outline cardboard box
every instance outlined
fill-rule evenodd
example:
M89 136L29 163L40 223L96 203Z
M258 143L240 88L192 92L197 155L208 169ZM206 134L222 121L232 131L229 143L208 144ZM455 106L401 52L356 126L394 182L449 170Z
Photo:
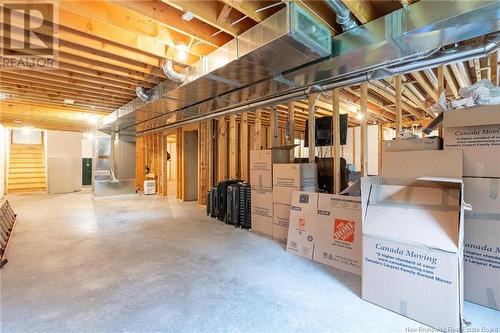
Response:
M493 178L500 177L500 106L495 105L453 110L444 112L443 127L444 149L461 149L464 153L464 176L469 177L484 177Z
M289 223L290 213L290 205L286 205L282 204L274 203L273 214L273 223L272 232L273 240L280 242L286 243L287 238L288 234Z
M361 254L362 238L361 215L361 198L338 195L324 194L319 194L317 214L313 228L313 235L315 240L313 260L327 265L361 275Z
M476 178L464 178L464 201L472 205L472 211L465 211L464 260L464 294L466 300L492 308L500 311L500 179Z
M398 184L379 177L363 177L363 257L362 280L362 298L366 300L440 330L460 332L462 328L463 288L463 267L462 262L463 240L463 221L462 186L461 179L441 178L428 178L408 183Z
M463 173L462 162L463 155L460 151L449 150L445 151L426 151L404 152L388 152L383 154L381 175L385 177L398 178L411 178L415 179L421 176L434 177L442 177L461 178Z
M285 146L283 147L276 147L272 149L250 151L250 184L253 186L272 188L272 176L273 164L282 163L290 163L290 150L294 146Z
M251 230L252 232L264 237L268 238L272 238L273 224L273 218L271 217L253 214L251 216L251 222L252 226Z
M313 256L315 240L313 234L313 221L314 219L318 201L318 193L298 191L294 191L292 195L292 204L290 208L290 216L287 241L287 251L294 254L312 260Z
M293 191L315 192L317 187L317 168L316 164L302 163L300 164L277 164L273 165L273 189L276 189L273 193L273 202L278 203L289 205L291 204L292 196Z
M252 232L271 238L272 237L273 215L273 205L272 200L273 194L273 189L271 188L252 186L251 191L251 224Z
M433 150L442 150L442 139L439 137L426 137L424 138L419 138L400 140L392 140L384 141L384 152L405 151L410 151Z

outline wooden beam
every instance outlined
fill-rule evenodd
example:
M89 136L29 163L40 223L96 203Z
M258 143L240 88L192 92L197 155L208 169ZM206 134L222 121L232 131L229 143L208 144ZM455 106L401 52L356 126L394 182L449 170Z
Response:
M240 134L240 171L241 179L249 183L249 138L248 117L248 113L244 112L241 117Z
M223 45L231 39L230 35L223 33L215 35L216 30L209 25L196 19L187 22L182 19L183 11L156 0L150 1L148 0L144 1L138 0L136 1L119 1L119 3L128 8L147 17L156 22L167 25L172 30L182 33L199 40L208 45L215 47Z
M218 154L217 158L218 164L218 181L224 180L228 178L228 162L227 139L227 124L224 117L220 117L217 121L218 131L217 136L218 134L218 140L217 144L218 150Z
M443 67L444 69L444 76L449 87L453 94L455 98L458 98L459 94L458 93L458 88L453 76L453 75L449 67L449 66L444 65Z
M332 93L332 114L333 134L334 138L332 147L333 159L333 194L340 194L340 179L341 175L340 164L340 104L340 89L335 89Z
M288 137L285 144L290 145L294 144L295 134L295 102L291 100L288 104L288 111L289 123L287 124L290 128L289 129L289 135L290 133L289 139ZM291 153L293 157L293 149Z
M341 0L346 6L361 23L364 24L378 18L380 16L371 2L367 1L359 0Z
M236 114L231 114L229 117L230 121L229 134L229 144L230 148L229 165L229 174L231 179L238 179L238 142L237 131L236 118Z
M178 128L176 134L176 155L177 153L176 160L176 174L177 178L176 181L177 191L176 193L177 199L183 200L184 173L183 166L184 166L183 159L183 130L182 128ZM147 159L146 162L147 164Z
M278 146L278 114L277 107L273 106L271 110L270 117L270 133L269 131L270 139L270 148Z
M490 54L489 59L490 71L490 79L494 86L498 86L498 50Z
M362 116L361 120L360 133L360 163L361 165L360 170L362 176L368 176L368 158L367 154L368 152L367 135L368 137L367 130L367 108L368 88L368 84L369 83L365 82L361 84L361 89L360 112Z
M255 112L255 116L254 131L255 131L254 136L254 150L260 150L262 146L262 110L258 110Z
M394 84L396 92L396 140L400 140L402 136L402 88L401 75L398 75L393 78L394 80Z
M210 186L208 178L208 165L210 162L208 158L209 153L208 150L209 135L208 130L208 122L203 122L198 124L198 157L199 165L198 176L198 203L202 205L207 205L206 196Z
M438 73L437 77L438 81L437 90L437 94L438 96L445 91L444 71L444 66L442 65L438 67ZM443 129L442 122L438 127L438 136L443 137Z
M208 186L209 188L215 185L214 172L215 168L214 161L214 154L215 140L213 124L214 124L214 120L208 120L207 123L207 162L208 182Z
M207 1L196 1L174 0L162 0L163 2L184 12L191 12L195 18L208 24L219 30L232 36L236 36L246 29L243 29L241 24L232 25L229 20L235 15L230 15L231 6L217 1L205 0ZM247 28L249 27L243 23L243 27ZM233 18L234 22L237 18Z
M436 103L438 99L438 96L436 92L436 88L430 83L428 82L426 77L425 76L422 72L414 72L410 74L415 78L415 79L418 83L432 99Z
M257 12L256 9L259 9L254 5L260 3L257 1L253 1L231 0L222 0L224 3L234 8L246 16L250 18L256 22L260 22L266 18L266 16L264 12Z

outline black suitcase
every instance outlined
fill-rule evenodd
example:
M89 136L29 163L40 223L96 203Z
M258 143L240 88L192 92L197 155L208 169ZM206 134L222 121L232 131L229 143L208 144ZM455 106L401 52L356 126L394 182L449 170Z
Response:
M246 183L240 183L239 186L239 204L238 202L239 207L238 212L239 216L238 221L238 225L242 228L247 229L251 229L251 188L250 184Z
M211 197L212 193L211 189L207 192L206 207L206 212L207 216L211 216Z
M227 191L227 195L226 216L225 223L237 226L239 219L239 183L237 184L229 185Z
M230 180L225 180L218 183L217 188L217 217L220 221L224 221L226 217L227 205L227 186L235 184L239 182L239 180L236 180L232 179Z
M210 198L210 216L214 218L217 217L217 186L216 188L215 186L211 188L210 193L211 193Z

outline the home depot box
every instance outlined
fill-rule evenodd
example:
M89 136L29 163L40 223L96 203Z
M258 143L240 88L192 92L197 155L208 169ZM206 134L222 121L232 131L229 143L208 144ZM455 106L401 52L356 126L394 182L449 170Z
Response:
M272 232L273 240L281 242L286 242L288 234L290 211L291 206L277 203L274 203L273 210L273 226Z
M384 152L399 151L410 151L433 150L438 150L442 149L442 139L439 137L427 137L423 138L417 138L401 140L392 140L384 141Z
M324 194L319 194L318 203L317 215L314 222L313 231L313 235L315 238L313 260L328 265L360 275L361 275L361 247L362 243L361 212L361 198L338 195Z
M465 211L464 260L464 294L466 300L499 310L500 310L500 179L476 178L464 178L464 201L472 205L472 211Z
M362 196L363 208L363 256L362 279L362 297L366 300L440 330L447 331L460 332L462 320L463 289L462 268L463 234L463 207L461 199L462 187L461 179L441 178L430 178L410 183L397 183L378 177L363 178Z
M290 163L290 152L291 146L285 146L283 147L278 147L267 150L260 150L250 151L250 183L252 186L267 187L272 187L272 176L273 164L278 163Z
M454 110L444 112L443 127L444 149L461 149L464 153L464 176L471 177L500 177L500 105L491 105L464 109Z
M300 191L315 192L317 185L317 168L316 164L303 163L299 164L273 164L273 202L289 205L291 204L292 194L293 191Z
M271 237L272 237L273 215L273 201L272 203L273 192L272 188L268 188L262 187L252 186L251 193L251 209L252 231L258 233Z
M292 194L292 203L290 209L290 216L287 241L287 251L311 260L313 259L314 244L315 240L313 234L313 219L314 221L318 200L318 193L295 191Z

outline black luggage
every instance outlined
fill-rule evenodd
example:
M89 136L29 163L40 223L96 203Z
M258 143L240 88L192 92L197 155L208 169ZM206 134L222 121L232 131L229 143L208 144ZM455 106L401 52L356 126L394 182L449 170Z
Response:
M213 187L212 187L210 191L211 193L210 200L211 198L210 205L210 216L214 218L217 217L217 187L215 186Z
M237 226L239 217L239 183L235 184L229 185L227 191L227 199L226 216L225 223Z
M238 221L238 225L242 228L247 229L251 229L251 188L250 184L246 183L239 183L239 202L238 206L239 206L238 212L239 216Z
M236 180L232 179L230 180L225 180L218 183L217 188L217 217L220 221L224 221L226 219L227 203L227 186L235 184L239 182L239 180Z

